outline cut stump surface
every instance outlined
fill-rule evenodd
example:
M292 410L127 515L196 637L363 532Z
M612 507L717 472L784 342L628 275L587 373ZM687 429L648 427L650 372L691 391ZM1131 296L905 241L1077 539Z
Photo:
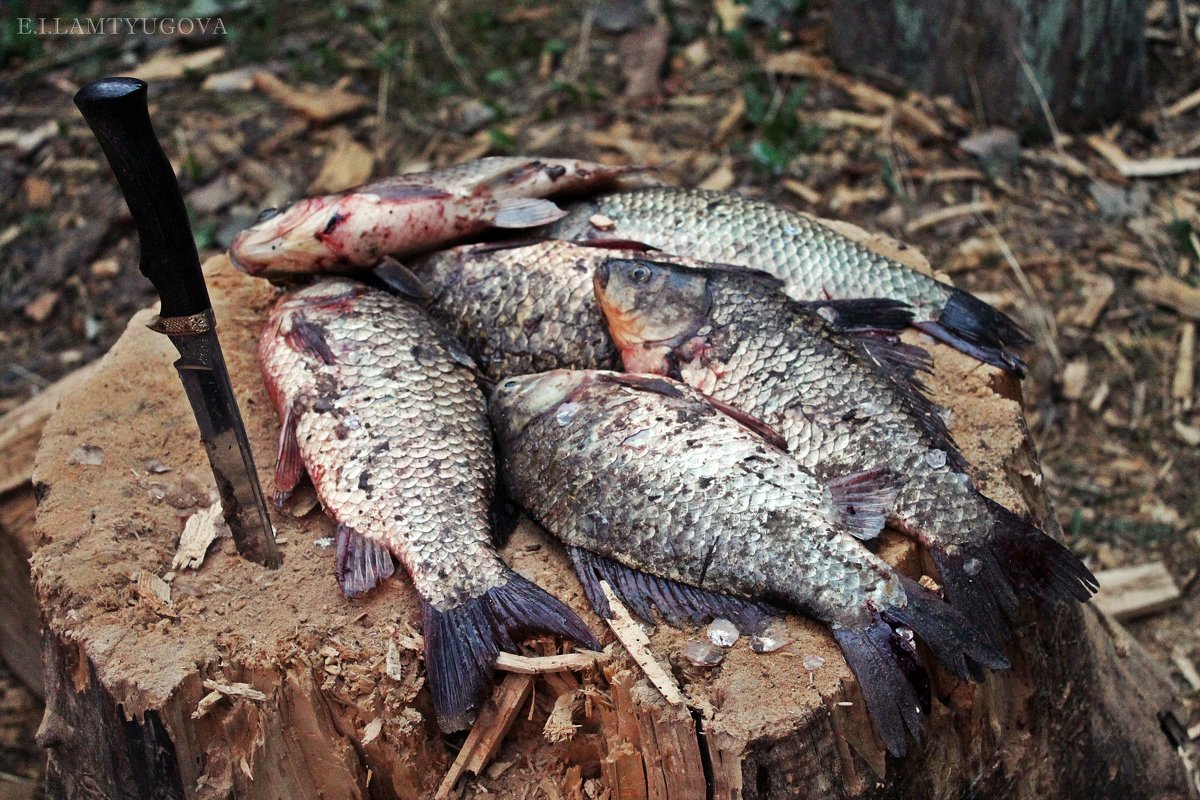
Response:
M146 329L146 312L137 316L98 370L65 400L46 428L34 477L39 495L34 581L44 624L48 711L39 738L50 749L49 796L67 798L420 798L433 796L462 742L437 732L418 654L402 645L421 625L417 597L401 573L359 601L344 600L333 577L332 522L317 510L302 517L273 513L285 563L273 572L238 558L229 539L217 539L201 568L168 575L184 521L211 502L212 480L165 338ZM741 638L718 668L700 671L680 657L684 645L704 632L657 627L650 650L681 686L687 706L668 704L616 644L596 669L540 675L503 744L481 776L459 783L466 796L578 798L727 798L1188 797L1187 779L1157 720L1172 707L1170 691L1132 641L1113 637L1092 609L1063 608L1047 613L1028 608L1009 652L1015 668L976 687L940 675L927 742L905 761L885 759L848 668L824 628L804 618L787 619L788 646L759 656ZM931 388L952 413L951 428L986 492L1000 502L1050 521L1035 455L1021 421L1017 385L997 372L943 347L930 345L937 362ZM278 425L254 360L256 338L276 293L267 283L238 274L223 257L206 265L223 346L264 486L270 485ZM524 522L502 552L514 568L571 605L610 644L614 637L591 611L559 545ZM914 576L923 570L918 552L905 541L890 537L884 554ZM71 454L86 445L101 463L72 463ZM136 580L142 572L168 579L168 597L154 580ZM262 693L218 691L237 683Z

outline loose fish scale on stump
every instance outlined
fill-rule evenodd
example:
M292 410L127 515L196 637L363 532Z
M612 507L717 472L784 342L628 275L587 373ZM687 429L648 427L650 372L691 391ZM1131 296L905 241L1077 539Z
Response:
M41 498L34 569L47 659L47 744L51 744L49 797L95 797L96 787L114 797L151 784L163 798L381 797L429 798L455 754L433 723L418 654L399 648L399 681L384 672L392 630L420 629L418 600L407 579L395 578L360 600L346 602L332 579L332 552L312 543L333 533L333 523L317 512L300 519L275 514L285 564L270 574L218 545L200 570L184 572L171 583L177 619L161 621L141 603L129 604L129 575L135 568L166 572L187 512L151 499L139 478L117 479L156 457L173 470L151 478L177 492L211 474L174 374L169 342L145 329L146 313L137 316L96 375L66 398L45 431L35 476ZM952 709L934 708L925 748L876 775L884 766L848 669L821 626L794 616L786 621L787 646L766 656L753 653L742 637L719 667L687 679L683 693L700 712L703 736L687 709L668 705L618 652L591 702L592 717L576 710L577 735L561 745L546 742L541 730L556 694L579 683L538 679L536 717L518 721L495 759L512 767L479 783L499 798L535 797L544 780L570 798L582 790L566 778L573 765L619 800L703 800L708 769L714 798L867 798L952 800L967 794L1023 800L1191 796L1187 780L1155 717L1172 708L1169 684L1154 671L1135 641L1115 640L1090 609L1062 609L1043 619L1026 618L1010 655L1017 666L977 688L938 682ZM930 390L953 411L952 429L986 493L1008 506L1029 508L1040 523L1049 519L1035 457L1020 420L1016 383L940 345ZM244 277L219 258L207 267L224 350L265 486L279 425L258 374L253 348L275 295L267 284ZM529 523L522 523L500 555L513 567L571 605L595 631L601 630L562 551ZM191 718L210 678L248 682L267 695L266 701L224 700L200 720ZM704 629L678 630L660 624L650 636L653 655L666 666ZM881 554L911 576L921 573L919 553L907 542L888 535ZM66 463L82 442L104 449L102 468ZM382 732L365 744L365 730L379 720Z

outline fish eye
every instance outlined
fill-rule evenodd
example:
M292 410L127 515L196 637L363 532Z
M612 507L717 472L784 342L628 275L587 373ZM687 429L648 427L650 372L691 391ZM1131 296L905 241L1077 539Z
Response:
M649 283L652 273L651 269L646 266L642 265L636 267L630 272L630 276L634 282L641 284Z
M510 390L515 389L518 385L518 381L514 379L510 379L505 381L501 384L501 388Z
M255 219L255 223L259 223L270 219L276 216L280 213L280 209L272 207L262 210Z

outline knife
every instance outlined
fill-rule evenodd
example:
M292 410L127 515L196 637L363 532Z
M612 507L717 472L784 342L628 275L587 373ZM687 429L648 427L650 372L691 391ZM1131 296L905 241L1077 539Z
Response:
M147 326L169 337L181 356L174 362L195 415L220 496L223 513L241 556L273 569L281 562L254 462L215 329L215 320L189 222L174 171L155 136L148 112L146 83L135 78L113 77L91 82L77 92L73 100L96 136L118 180L137 229L140 243L140 271L154 284L161 301L161 311Z

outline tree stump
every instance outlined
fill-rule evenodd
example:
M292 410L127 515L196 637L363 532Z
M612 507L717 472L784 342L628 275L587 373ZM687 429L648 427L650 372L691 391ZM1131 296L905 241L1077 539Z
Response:
M437 732L418 653L410 648L420 620L415 594L401 575L355 602L343 599L333 578L332 523L321 513L274 515L285 564L273 572L238 558L229 539L218 540L200 568L168 574L185 518L210 502L211 478L165 338L146 330L149 312L140 313L88 383L66 398L46 428L34 475L40 499L33 576L43 620L48 708L39 739L50 750L48 795L57 798L425 798L436 793L461 744ZM850 671L826 631L804 618L787 619L789 645L771 654L755 655L741 639L719 667L700 671L679 656L684 643L705 633L657 626L649 650L681 686L687 704L670 704L617 644L610 644L598 666L581 672L499 675L497 692L465 744L451 780L470 771L453 792L466 796L699 800L714 798L1190 798L1183 768L1159 726L1172 704L1171 690L1136 644L1110 630L1091 608L1063 607L1047 613L1026 608L1009 654L1014 668L974 687L938 674L927 742L904 761L888 760L874 734ZM953 413L952 429L986 490L999 501L1051 522L1034 452L1023 426L1017 384L949 349L933 345L937 371L930 385ZM268 485L278 425L254 361L254 341L276 292L265 283L236 273L222 257L206 265L224 347L264 484ZM609 643L613 635L590 610L558 544L525 521L502 551L513 567L570 604ZM907 541L891 537L884 554L914 576L922 571L921 557ZM86 445L102 464L69 463L71 454ZM169 593L147 575L168 578Z
M997 0L965 3L954 0L832 0L830 43L835 60L843 69L903 83L930 95L949 94L964 108L978 109L989 124L1048 133L1047 112L1062 130L1093 128L1138 112L1146 96L1145 0Z

